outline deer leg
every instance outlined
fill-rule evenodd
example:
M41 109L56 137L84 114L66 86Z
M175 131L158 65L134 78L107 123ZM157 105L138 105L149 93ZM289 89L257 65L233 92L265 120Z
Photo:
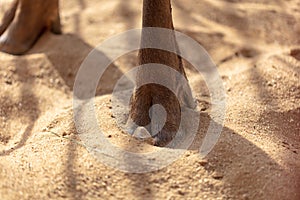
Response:
M13 20L17 9L18 4L18 0L14 0L10 6L10 7L5 13L1 22L0 27L0 34L1 36Z
M0 37L0 51L12 54L19 55L24 53L31 48L45 30L51 30L52 32L59 33L61 32L60 28L59 15L59 5L58 0L16 0L11 8L5 15L4 20L1 25L2 29L0 29L3 32Z
M175 136L179 128L181 111L180 108L180 104L186 105L190 103L185 101L184 98L177 98L175 94L169 89L161 85L156 84L152 84L143 85L143 81L147 77L151 74L147 70L142 70L137 72L136 82L138 87L131 100L131 108L129 118L139 126L144 126L150 123L149 109L152 105L159 104L163 106L167 114L166 121L163 127L158 133L152 134L154 138L154 145L161 146L167 145ZM168 38L160 38L161 36L155 36L157 40L165 41L174 46L175 50L177 47L174 31L171 11L171 5L170 0L143 0L143 27L157 27L171 29L170 34ZM186 78L181 58L176 54L161 50L153 49L141 49L139 52L139 65L151 63L156 63L166 65L180 73ZM171 80L172 84L176 86L178 84L175 76L164 72L159 72L152 77L159 76L163 79L167 79ZM142 32L142 43L151 41L147 35ZM144 86L140 87L139 88L139 84ZM152 41L156 43L160 41ZM192 99L191 95L188 99Z

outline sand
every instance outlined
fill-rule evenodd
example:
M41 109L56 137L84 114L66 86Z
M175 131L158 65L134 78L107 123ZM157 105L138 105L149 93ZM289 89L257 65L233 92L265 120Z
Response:
M25 55L17 57L0 52L0 199L174 199L278 199L296 200L300 199L300 32L300 2L296 0L223 0L206 0L202 1L178 0L173 2L174 21L176 29L195 39L207 50L216 64L226 90L226 116L222 133L217 144L207 157L201 159L198 154L202 136L206 133L210 117L211 103L203 77L189 66L186 70L190 83L201 110L201 124L193 145L174 163L157 171L141 174L127 173L103 164L85 148L74 126L72 104L72 90L77 71L83 61L91 50L106 39L129 29L141 27L141 1L105 0L66 0L61 2L61 15L64 35L44 34L34 47ZM113 87L122 74L136 65L136 51L118 59L108 70L99 85L95 99L98 121L108 140L122 148L134 151L153 151L159 149L137 140L121 131L116 124L116 118L112 114L110 99Z

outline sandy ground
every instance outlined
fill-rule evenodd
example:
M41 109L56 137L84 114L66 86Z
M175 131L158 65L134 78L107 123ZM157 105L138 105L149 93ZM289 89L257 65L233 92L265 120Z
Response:
M25 56L12 56L0 52L0 199L173 199L277 199L296 200L300 199L300 51L300 0L196 0L177 0L173 2L174 19L176 29L192 37L205 47L217 65L227 92L227 105L226 118L221 137L212 152L204 159L200 159L198 155L201 135L205 134L210 120L210 102L205 83L199 74L189 67L187 72L192 88L201 108L201 125L198 131L198 135L190 149L173 164L154 172L142 174L126 173L106 166L100 162L81 145L73 123L72 100L72 89L77 70L84 59L93 48L109 37L129 29L141 27L141 1L105 0L66 0L61 2L62 19L64 35L45 34ZM132 53L117 60L100 83L97 91L96 104L98 120L108 139L113 143L129 149L156 149L146 144L138 141L120 131L111 112L111 91L118 78L127 70L135 66L136 54Z

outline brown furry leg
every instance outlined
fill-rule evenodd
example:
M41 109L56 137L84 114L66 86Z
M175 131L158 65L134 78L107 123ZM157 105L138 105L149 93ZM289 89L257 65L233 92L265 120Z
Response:
M131 101L130 120L132 120L139 126L145 126L152 122L150 131L152 136L154 139L154 145L159 146L165 146L170 143L177 133L180 123L181 114L180 105L186 105L189 107L193 107L193 99L190 92L183 91L184 95L174 94L168 89L163 86L152 84L142 86L144 87L143 92L137 91ZM161 43L161 44L166 43L173 46L174 52L178 50L175 36L172 18L171 7L171 0L143 0L143 28L150 27L155 27L166 28L170 30L168 35L149 35L146 30L142 32L142 44ZM170 67L170 70L160 70L153 72L149 69L141 70L137 71L137 87L143 85L144 80L164 80L169 80L169 87L174 89L179 87L181 83L178 82L177 78L171 69L175 70L186 78L181 59L176 54L161 50L153 49L140 49L139 54L139 65L142 65L152 63L162 64ZM166 121L162 129L161 128L159 123L162 121L159 113L151 116L151 121L149 117L149 108L156 104L160 104L166 110ZM155 132L161 129L159 133Z
M18 0L14 0L12 4L11 3L10 7L5 13L1 22L0 27L0 34L1 36L4 32L6 30L13 20L14 19L18 4L19 1Z
M19 55L24 53L31 48L40 36L45 30L52 30L58 33L60 32L59 14L59 10L58 0L19 0L15 2L15 4L10 11L8 11L7 17L4 24L2 24L3 29L5 28L4 32L0 38L0 51L12 54ZM13 21L7 27L6 27L9 21Z

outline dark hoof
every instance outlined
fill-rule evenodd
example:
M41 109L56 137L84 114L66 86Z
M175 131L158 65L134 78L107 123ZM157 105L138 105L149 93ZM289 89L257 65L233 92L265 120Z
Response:
M155 146L164 147L166 146L175 138L176 132L170 132L162 131L158 133L154 138L154 144Z

